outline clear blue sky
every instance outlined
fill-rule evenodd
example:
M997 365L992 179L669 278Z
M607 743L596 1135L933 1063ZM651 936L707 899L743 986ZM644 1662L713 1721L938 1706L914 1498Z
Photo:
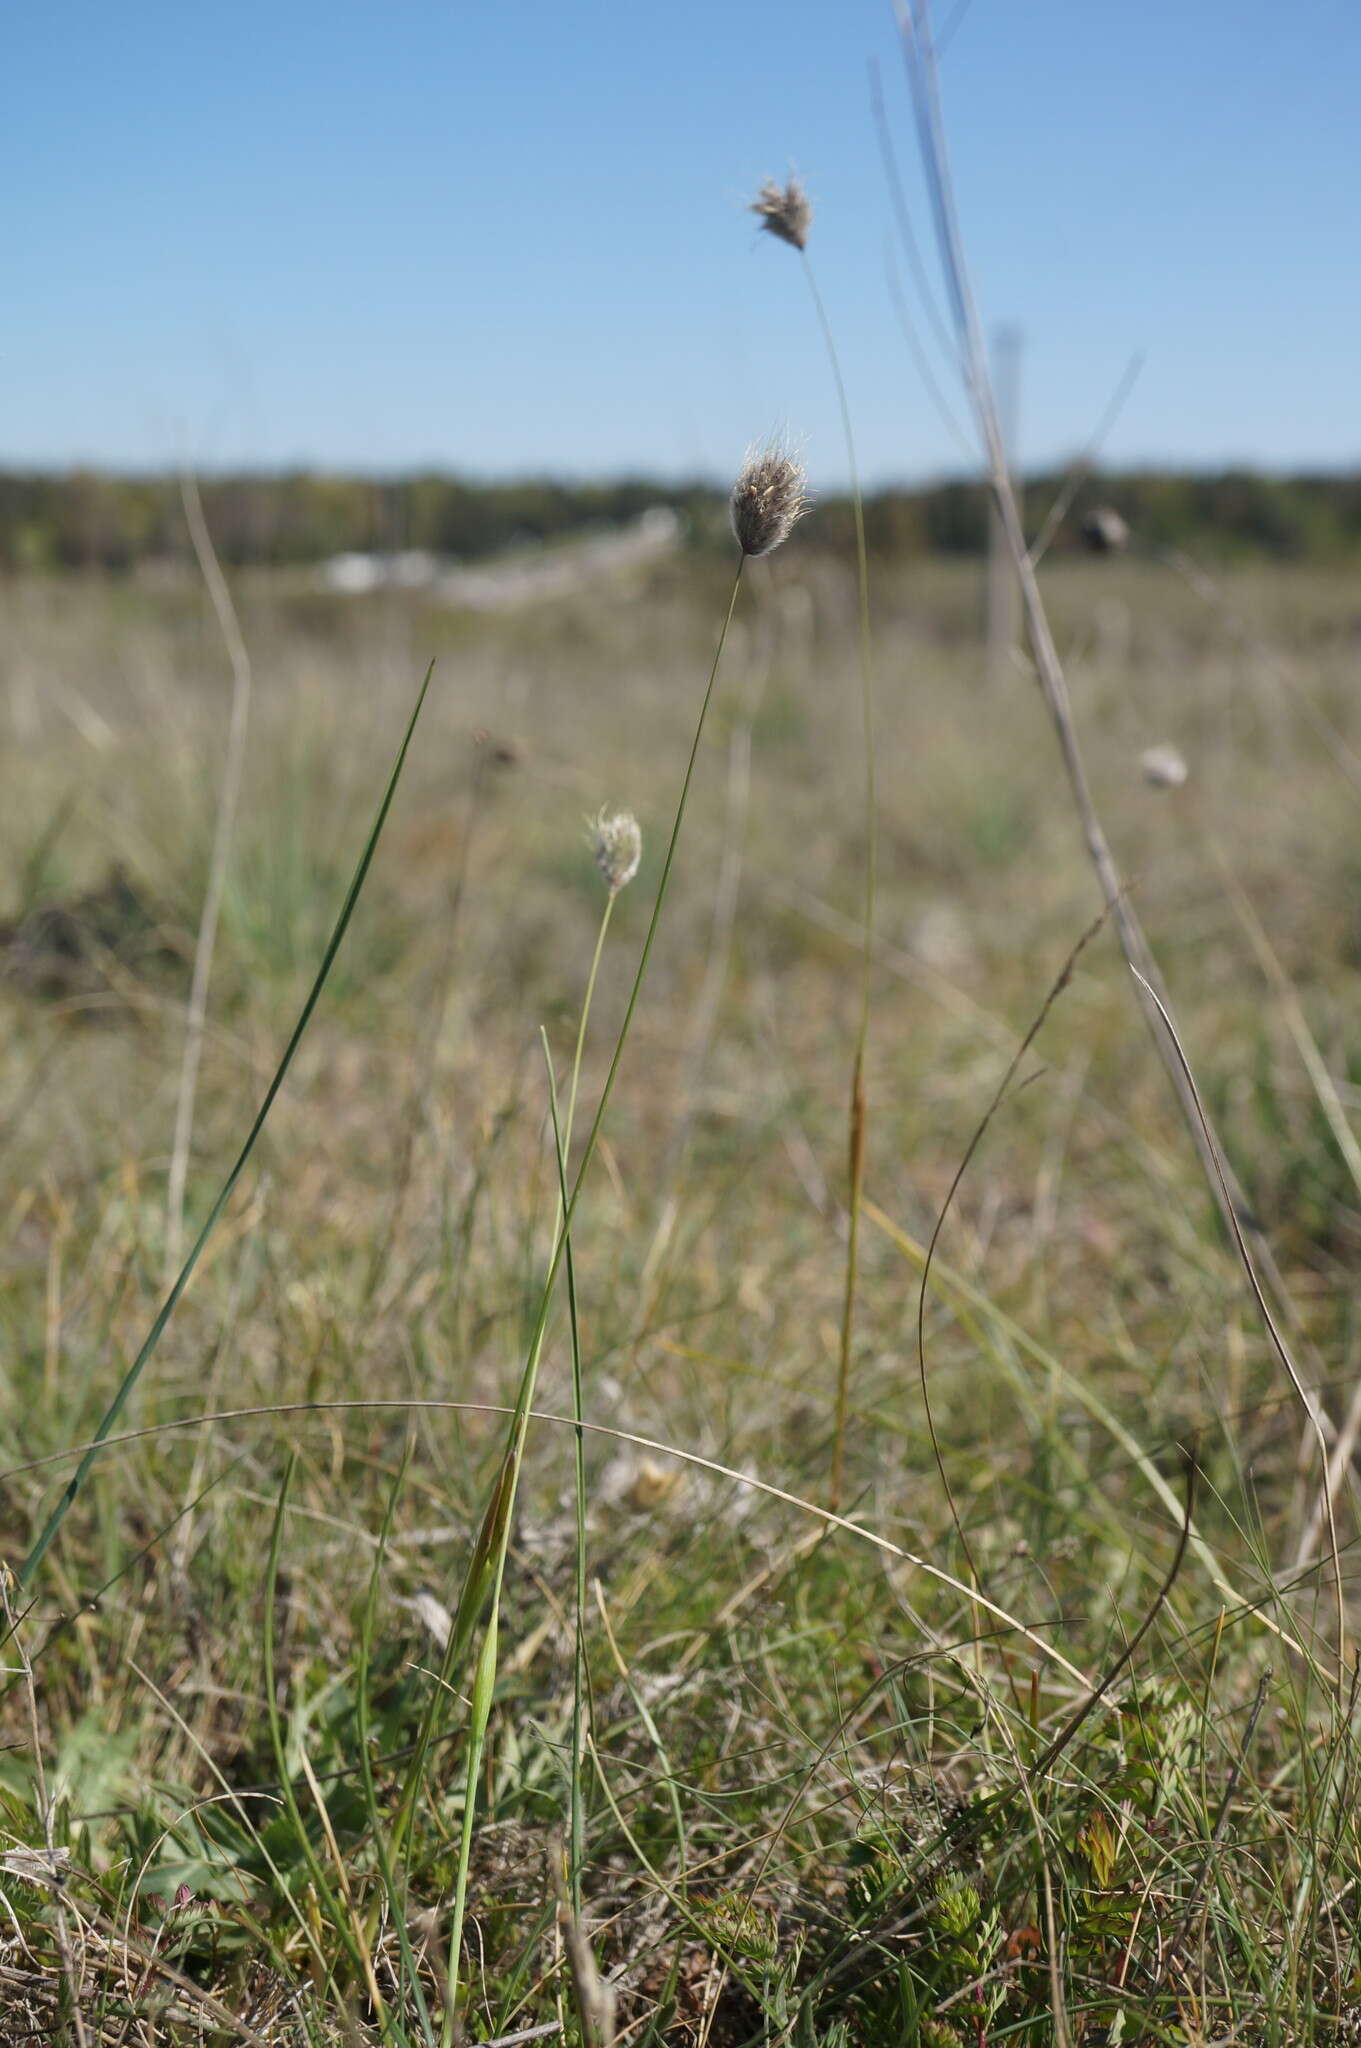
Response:
M889 0L443 0L240 0L211 8L154 0L18 0L3 29L0 461L164 466L185 439L204 466L303 462L380 469L430 464L482 473L728 472L746 442L782 425L803 439L815 478L831 485L845 472L833 398L795 254L759 233L743 206L763 177L797 170L817 205L811 253L838 333L867 475L916 478L961 464L902 344L884 272L892 219L868 108L867 61L879 59L903 162L916 164ZM1110 460L1340 465L1361 460L1361 14L1354 0L972 0L942 67L965 235L985 318L1024 330L1022 450L1027 462L1057 460L1082 445L1134 350L1147 366L1107 446Z

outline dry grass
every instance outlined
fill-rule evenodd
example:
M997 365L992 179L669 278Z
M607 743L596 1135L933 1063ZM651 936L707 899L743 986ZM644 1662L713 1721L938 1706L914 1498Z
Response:
M1032 678L984 690L976 572L917 566L875 585L881 840L866 1192L845 1499L888 1551L812 1515L826 1499L844 1266L845 1071L856 1031L864 833L855 580L799 541L749 574L648 988L573 1237L587 1419L713 1463L594 1433L587 1444L590 1716L585 1913L629 2039L1033 2040L1173 2039L1342 2040L1356 2010L1354 1727L1328 1697L1327 1567L1298 1543L1316 1521L1318 1475L1108 935L1087 950L952 1204L926 1310L931 1411L986 1607L891 1553L969 1577L926 1434L914 1353L919 1259L971 1132L1095 902ZM422 1997L436 2038L464 1788L463 1707L448 1693L404 1857L406 1924L396 1926L377 1863L500 1444L533 1321L558 1196L538 1025L566 1071L603 894L579 821L608 803L638 812L644 866L615 907L586 1049L582 1111L594 1108L644 928L727 571L698 554L633 572L611 590L483 618L396 595L341 601L261 576L236 589L256 695L198 1091L188 1222L207 1209L310 982L420 671L439 661L420 743L345 950L259 1154L126 1419L47 1560L19 1638L32 1660L37 1742L22 1682L6 1695L0 1773L0 2006L15 2038L153 2041L423 2039ZM25 582L8 589L0 633L0 730L23 765L0 816L3 1251L5 1551L17 1562L70 1465L32 1466L88 1438L156 1308L184 1013L225 727L224 660L198 589ZM1301 1353L1340 1422L1354 1384L1361 1201L1335 1127L1360 1101L1356 607L1348 582L1301 569L1230 578L1213 601L1153 563L1114 559L1043 572L1099 805L1171 991L1196 1075L1305 1321ZM578 2023L550 1865L568 1816L576 1532L570 1427L544 1421L530 1431L471 1874L468 2026L476 2039ZM1033 1784L1025 1775L1154 1603L1176 1548L1190 1438L1203 1472L1185 1563L1130 1669ZM106 923L43 981L39 911L97 895L117 862L140 905L136 934ZM550 1324L537 1407L571 1415L568 1328ZM1150 788L1139 757L1169 742L1191 766L1184 788ZM269 1626L290 1813L262 1696ZM67 1851L61 1893L4 1857ZM297 1465L267 1603L270 1533L288 1457ZM1326 1108L1299 1053L1301 1017L1335 1088ZM1270 980L1221 853L1289 983ZM1357 1516L1349 1480L1338 1502L1349 1587Z

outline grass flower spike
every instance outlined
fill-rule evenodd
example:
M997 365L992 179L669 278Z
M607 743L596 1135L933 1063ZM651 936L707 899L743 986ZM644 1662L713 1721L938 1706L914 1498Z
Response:
M732 528L744 557L762 557L786 540L808 503L804 468L785 450L772 445L749 452L732 492L730 506Z
M764 184L750 209L759 216L762 228L801 251L805 250L812 219L812 206L801 185L792 177L783 188L771 180Z
M611 814L602 808L597 817L590 821L590 840L593 856L612 897L635 877L641 860L642 838L637 820L631 812L623 811Z

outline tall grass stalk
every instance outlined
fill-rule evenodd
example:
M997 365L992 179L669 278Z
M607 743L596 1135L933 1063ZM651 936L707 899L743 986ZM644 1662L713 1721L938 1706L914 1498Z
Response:
M449 2041L456 2011L471 1848L480 1771L495 1688L501 1591L514 1504L513 1491L507 1498L488 1618L476 1665L470 1704L464 1804L448 1954L448 1997L442 2041ZM571 1229L562 1234L570 1326L575 1450L576 1555L577 1561L572 1742L570 1766L570 1838L569 1881L572 1913L579 1921L585 1831L581 1779L581 1749L584 1719L584 1636L586 1555L583 1396ZM616 892L610 890L599 926L577 1029L566 1126L560 1121L552 1060L546 1033L541 1033L547 1072L559 1194L554 1226L555 1242L569 1203L566 1163L590 1010ZM526 1363L527 1400L532 1401L542 1354L542 1331Z
M475 1669L470 1727L470 1752L481 1749L494 1690L497 1616L528 1424L556 1282L567 1251L573 1219L596 1148L622 1060L658 930L686 812L699 750L742 580L746 551L739 559L694 732L657 893L607 1075L570 1192L563 1181L560 1217L504 1449L462 1587L440 1671L441 1684L432 1690L400 1808L408 1840L434 1729L434 1718L440 1698L464 1659L481 1616L490 1615ZM450 2023L457 2006L463 1926L476 1782L469 1776L449 1953ZM592 971L591 990L608 920L607 905ZM579 1410L574 1420L579 1437L582 1421Z
M585 1617L587 1590L584 1396L573 1248L569 1230L563 1239L571 1356L574 1433L574 1508L576 1523L576 1567L574 1629L573 1710L570 1768L570 1820L568 1882L571 1911L579 1927L582 1913L582 1875L585 1858L585 1823L582 1773L585 1708ZM568 1213L567 1173L587 1027L600 963L618 888L608 889L582 1005L573 1056L565 1123L560 1126L552 1064L545 1041L559 1188L559 1215L554 1234Z
M919 1377L925 1418L934 1459L964 1558L975 1581L979 1575L948 1477L934 1417L928 1381L925 1336L925 1314L932 1263L949 1213L971 1164L993 1120L1011 1090L1021 1064L1043 1028L1055 1003L1068 987L1080 956L1106 922L1104 910L1087 928L1069 954L1035 1018L1005 1070L964 1153L937 1214L923 1259L917 1297L916 1336Z
M600 965L608 933L617 891L609 890L598 929L579 1016L571 1069L566 1113L562 1128L563 1165L565 1170L566 1157L570 1152L587 1027ZM566 1213L568 1197L565 1190L560 1190L561 1205L555 1224L555 1237ZM549 1070L551 1080L551 1060Z
M827 354L837 399L850 478L856 547L859 622L858 647L862 691L866 843L860 1012L852 1069L848 1117L848 1218L847 1253L838 1346L838 1369L829 1504L839 1509L844 1489L844 1463L866 1139L865 1058L868 1038L874 949L874 909L876 884L877 800L874 758L873 675L867 556L863 507L850 408L834 334L807 250L814 211L800 183L792 177L783 189L772 181L764 185L752 207L765 230L797 251Z
M587 1584L585 1430L583 1379L573 1246L570 1233L565 1240L564 1258L571 1359L573 1431L575 1543L573 1702L569 1789L570 1817L568 1883L570 1909L579 1928L582 1908L582 1876L585 1859L585 1820L582 1773L585 1714L585 1623ZM560 1197L564 1212L567 1203L566 1148L570 1141L570 1124L565 1132L560 1124L550 1059L549 1082ZM578 1065L582 1034L578 1035Z
M1259 1271L1292 1326L1300 1320L1269 1244L1251 1222L1249 1204L1210 1121L1177 1038L1169 998L1111 850L1088 779L1066 681L1021 523L958 220L940 101L938 70L928 0L898 0L898 15L922 161L963 376L984 449L989 485L1020 585L1028 635L1039 682L1054 728L1084 839L1135 987L1139 1005L1171 1085L1229 1241L1241 1256L1274 1348L1283 1361L1319 1442L1325 1488L1329 1483L1326 1431L1333 1431L1317 1392L1305 1386L1289 1356L1258 1277ZM1329 1511L1341 1659L1345 1637L1340 1561Z
M206 1020L208 990L243 773L252 687L251 662L228 585L220 567L204 514L195 476L186 469L181 478L181 496L191 541L227 650L232 673L232 698L209 868L195 948L168 1180L165 1260L169 1273L178 1266L182 1248L185 1192L192 1137L197 1085Z
M1321 1426L1288 1345L1274 1317L1231 1201L1234 1241L1252 1293L1275 1352L1315 1434L1322 1473L1321 1488L1329 1537L1337 1622L1336 1675L1339 1698L1344 1697L1347 1683L1346 1656L1346 1607L1328 1447ZM1185 1078L1202 1121L1211 1155L1228 1194L1220 1151L1174 1022L1157 992L1145 982L1146 995L1156 1005L1185 1074Z
M862 694L866 850L865 855L860 1007L853 1061L848 1116L848 1225L846 1267L839 1335L838 1371L829 1498L832 1507L839 1510L844 1496L845 1441L848 1413L855 1300L857 1284L868 1109L865 1088L865 1065L869 1034L874 956L878 805L875 764L874 683L867 552L863 502L849 402L834 334L806 247L799 256L823 338L836 391L850 476L858 584L858 647Z
M116 1425L155 1350L250 1159L314 1013L345 936L382 835L434 671L433 661L425 673L375 816L315 978L247 1136L175 1280L67 1486L25 1558L18 1575L20 1585L27 1588L71 1508L104 1443Z
M1020 583L1028 636L1040 686L1055 732L1087 850L1102 889L1126 963L1136 971L1140 1005L1154 1043L1172 1085L1207 1182L1231 1238L1234 1219L1250 1215L1250 1208L1225 1155L1222 1179L1194 1100L1155 1006L1143 993L1145 986L1165 993L1152 953L1118 869L1090 788L1064 673L1021 522L955 206L927 0L898 0L898 17L913 97L918 138L957 343L958 363L983 446L988 482ZM1254 1230L1256 1255L1293 1323L1299 1321L1269 1247Z

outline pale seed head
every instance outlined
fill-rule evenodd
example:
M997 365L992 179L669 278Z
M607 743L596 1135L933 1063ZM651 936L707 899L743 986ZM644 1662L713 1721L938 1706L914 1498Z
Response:
M1189 770L1185 759L1175 747L1169 744L1151 746L1140 755L1140 763L1145 779L1152 786L1162 788L1180 787L1187 781Z
M636 875L641 859L642 843L640 826L631 812L608 813L603 807L595 819L589 820L590 844L598 868L613 897Z
M1081 536L1088 551L1095 554L1108 555L1123 553L1129 545L1130 531L1128 524L1118 511L1111 507L1099 507L1088 513L1081 523Z
M812 206L804 190L797 180L791 177L783 188L771 179L765 182L750 209L759 216L762 228L801 251L805 249L812 218Z
M744 556L762 557L783 543L807 505L805 469L783 448L770 445L748 453L731 495L730 514L733 531Z

